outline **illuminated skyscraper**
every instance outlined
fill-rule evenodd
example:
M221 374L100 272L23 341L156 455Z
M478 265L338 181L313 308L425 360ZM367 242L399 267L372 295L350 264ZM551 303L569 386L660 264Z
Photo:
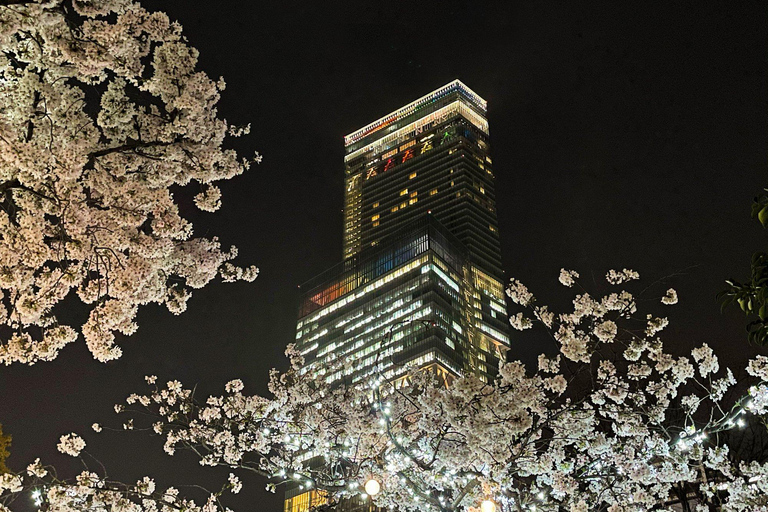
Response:
M376 244L411 220L430 212L462 242L471 253L473 262L498 279L502 278L492 165L489 150L485 101L459 81L454 81L345 137L346 153L345 160L344 257L350 257L368 247Z
M509 328L504 297L493 174L489 149L485 101L458 80L454 81L345 137L344 261L303 285L295 343L306 359L304 369L332 382L359 383L378 376L398 383L408 367L416 366L434 372L448 380L455 376L474 372L486 381L492 377L509 346ZM312 497L295 489L286 493L285 512L303 512ZM345 370L327 371L329 360L339 357L355 362Z

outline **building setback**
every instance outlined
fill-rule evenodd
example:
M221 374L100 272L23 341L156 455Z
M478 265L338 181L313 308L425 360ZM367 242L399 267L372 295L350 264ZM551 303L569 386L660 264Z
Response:
M330 382L354 385L379 377L399 384L410 367L436 372L448 382L455 376L474 374L487 381L493 377L509 346L509 328L504 297L493 172L489 150L486 102L457 79L435 91L345 137L344 261L302 286L295 344L306 360L302 370ZM320 494L293 489L286 492L285 512L304 512L321 498ZM328 371L329 363L338 358L351 362L343 369ZM364 504L349 504L343 510L359 509Z

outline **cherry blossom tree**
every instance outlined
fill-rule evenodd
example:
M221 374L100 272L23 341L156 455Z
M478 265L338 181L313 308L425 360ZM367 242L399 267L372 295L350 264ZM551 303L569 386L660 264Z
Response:
M87 469L84 450L85 442L75 434L62 436L58 447L60 451L81 459L86 469L71 480L59 479L53 466L45 466L37 459L29 465L24 473L19 474L7 473L0 476L0 511L5 512L21 498L31 497L35 505L49 511L79 511L92 510L174 512L180 511L193 512L224 512L228 510L222 504L220 498L226 491L238 493L242 485L234 475L216 492L209 493L204 503L199 505L192 499L182 496L178 489L171 487L160 491L152 478L144 477L130 484L112 480L105 474L98 474Z
M326 492L329 505L344 499L371 499L378 506L407 511L572 511L605 510L610 512L655 510L738 511L768 510L768 454L762 447L766 430L746 428L768 417L768 358L760 356L744 364L753 381L737 383L730 369L721 367L715 354L706 344L693 349L689 356L674 356L664 350L660 335L669 322L663 314L638 312L645 295L630 293L638 274L626 269L607 273L608 289L601 295L579 288L578 273L562 270L559 282L575 291L572 311L554 313L517 280L511 280L507 294L523 310L511 319L518 329L538 328L550 333L559 353L540 356L534 372L519 362L501 363L497 379L489 384L472 375L455 378L450 384L414 367L398 385L377 376L363 386L329 385L323 376L305 372L301 355L289 347L291 366L286 373L271 372L269 397L246 395L239 379L228 383L223 395L200 400L177 380L160 386L154 376L147 377L149 392L131 395L115 411L125 416L122 428L164 435L167 454L190 449L202 464L258 473L272 479L269 488L285 483ZM78 457L85 443L75 434L61 438L60 451ZM117 490L71 484L62 495L113 493ZM661 310L677 303L677 293L670 288L648 308ZM63 482L44 484L40 500L59 500ZM156 503L133 499L132 510L155 511ZM205 506L215 511L220 494L212 493ZM234 473L221 489L240 489ZM325 371L332 373L348 364L340 360ZM85 510L68 500L67 510ZM15 494L6 486L6 498Z
M221 206L221 193L216 184L244 172L259 156L243 160L224 146L226 137L247 134L248 128L233 127L218 116L216 106L225 82L215 81L196 69L198 53L182 36L180 27L161 12L150 13L132 0L16 0L0 3L0 327L0 362L29 364L54 359L61 348L82 334L95 359L106 362L122 355L114 333L134 334L137 307L150 303L164 304L174 315L184 311L192 290L203 287L218 275L225 281L254 280L258 269L233 266L236 248L223 249L217 238L193 237L193 225L179 214L179 199L189 194L198 209L213 212ZM57 319L57 309L77 298L88 306L89 316L82 326L65 325Z
M666 353L659 335L669 323L662 313L639 314L640 297L628 289L640 276L625 268L607 272L608 292L597 295L579 287L579 273L562 269L559 282L575 292L572 312L554 313L517 280L511 280L507 294L522 309L510 318L516 330L544 329L557 346L558 354L540 356L535 372L516 361L500 364L498 378L489 384L469 374L448 384L415 367L397 384L376 376L364 386L330 385L323 376L305 372L301 356L290 346L291 369L270 374L270 397L246 395L241 380L230 381L223 394L201 400L176 380L162 386L148 376L149 392L131 395L115 411L127 415L121 428L164 435L166 453L192 450L204 465L258 473L272 480L269 488L285 483L325 491L330 503L355 497L404 511L628 511L684 509L738 511L768 510L768 462L756 439L765 432L739 430L768 415L768 357L744 362L753 382L740 384L706 344L685 356ZM197 54L165 14L148 12L133 0L10 0L0 7L0 362L29 364L54 359L61 348L82 334L95 359L106 362L121 356L115 334L132 335L139 305L162 303L175 315L183 312L192 292L219 277L226 281L255 279L258 270L233 266L236 249L223 250L217 238L193 237L193 225L180 215L179 201L188 194L199 210L214 212L222 205L217 183L240 174L260 158L240 159L224 140L248 133L218 117L216 106L225 83L196 70ZM36 459L23 471L0 474L0 512L13 508L29 492L40 507L50 511L225 512L224 492L239 492L243 485L234 473L199 503L171 488L160 490L149 475L134 483L114 482L102 468L89 468L85 439L73 433L62 435L57 449L82 461L86 469L70 480ZM88 306L89 318L78 328L58 321L59 309L76 298ZM676 304L678 294L671 288L658 298L658 309ZM344 368L348 361L338 360L328 373ZM757 215L768 216L764 203Z

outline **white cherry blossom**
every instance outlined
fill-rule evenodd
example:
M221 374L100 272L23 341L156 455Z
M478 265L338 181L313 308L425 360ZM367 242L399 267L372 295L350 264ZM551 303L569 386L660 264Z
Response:
M75 457L79 456L81 451L85 448L86 444L84 440L78 435L74 433L61 436L60 441L57 446L58 450L63 453Z
M0 303L0 364L30 364L54 359L62 348L82 335L96 360L107 361L120 357L122 349L115 344L115 334L132 335L137 329L135 318L139 307L151 303L164 304L174 315L183 312L193 290L205 286L218 275L225 281L255 279L258 270L233 266L236 249L224 249L217 238L194 237L194 226L180 215L180 205L190 203L205 211L216 211L221 205L221 192L217 184L240 174L261 157L242 159L223 145L227 137L244 135L249 129L234 127L218 117L216 106L225 83L213 80L197 68L198 52L184 41L180 27L161 12L149 12L132 0L29 0L0 6ZM81 326L59 323L59 305L79 299L89 307L89 315Z
M685 357L667 354L658 336L667 319L637 314L637 298L627 289L602 296L581 291L572 302L573 310L542 318L540 311L547 311L519 281L512 280L508 292L529 314L514 317L550 332L561 348L558 356L539 356L537 371L532 372L519 362L501 363L497 379L487 383L475 376L454 377L448 384L431 372L413 368L397 386L378 375L362 385L328 385L323 375L303 371L303 359L294 347L289 347L290 370L270 374L270 397L245 395L240 379L226 384L224 394L196 402L192 390L173 380L160 387L152 380L150 392L130 395L122 412L137 422L151 421L151 430L164 437L168 454L192 448L204 466L223 466L270 477L269 489L286 482L325 491L332 502L360 496L371 477L379 483L379 492L371 498L376 506L407 511L459 512L479 510L482 501L491 498L500 511L622 510L638 512L680 504L710 506L720 510L747 511L768 507L768 497L759 482L768 478L768 466L752 461L753 454L728 445L729 434L768 413L768 358L757 358L747 364L756 381L740 399L725 399L736 384L732 371L720 367L712 350L704 344ZM234 472L224 485L234 492L242 485ZM342 371L345 362L337 360L326 372Z

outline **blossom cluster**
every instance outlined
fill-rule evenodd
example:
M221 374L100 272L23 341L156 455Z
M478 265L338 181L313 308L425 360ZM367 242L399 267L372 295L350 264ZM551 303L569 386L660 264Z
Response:
M572 311L556 314L540 303L522 283L513 279L509 291L515 302L529 311L513 315L511 322L523 330L541 325L559 342L558 355L539 357L538 370L531 372L520 362L500 363L497 379L489 383L474 375L457 376L449 383L430 372L413 368L401 382L391 383L378 376L363 386L329 385L322 376L303 372L301 355L289 346L290 370L270 374L270 398L246 395L240 379L226 384L225 393L197 403L191 391L174 380L160 386L154 376L146 379L154 389L145 395L131 394L120 413L141 412L130 421L154 415L152 431L165 437L165 451L193 450L203 465L222 466L255 472L273 478L273 485L289 481L304 489L323 489L331 501L363 496L378 505L406 511L427 510L444 511L477 510L483 500L491 499L503 510L596 510L624 511L665 510L682 501L740 512L768 506L763 480L768 480L768 465L728 443L731 433L768 410L768 358L751 360L747 371L757 379L742 398L725 400L736 384L732 371L721 367L711 347L700 345L687 357L666 353L659 335L667 324L666 318L638 313L638 298L626 289L593 296L581 287L574 298ZM638 279L637 273L626 269L606 276L610 286ZM559 278L572 288L579 274L569 271ZM366 482L377 481L376 496L365 495ZM672 290L663 297L677 296Z
M303 490L318 489L333 503L350 498L370 500L377 506L405 511L476 512L490 501L500 512L524 510L633 512L680 509L743 512L768 509L768 464L763 454L752 450L767 433L761 424L768 414L768 358L758 357L746 364L753 383L737 383L730 369L721 367L715 352L705 344L694 348L688 357L666 353L660 335L667 323L666 318L638 312L640 297L627 290L609 290L600 297L577 284L578 273L568 271L565 285L576 290L571 310L555 314L518 281L512 281L509 292L523 310L511 319L521 328L545 328L559 344L559 354L541 355L534 370L517 361L499 363L498 376L490 382L470 374L449 379L419 368L409 368L404 379L392 383L379 376L362 385L330 385L323 376L303 371L303 356L292 346L286 351L292 366L285 372L271 371L268 397L246 394L242 380L227 382L223 394L199 400L191 389L174 380L161 384L156 376L147 376L148 392L131 394L114 410L125 417L122 428L163 436L165 452L193 451L203 466L225 466L231 471L221 490L200 506L185 501L181 508L203 512L219 511L221 492L241 493L242 483L236 472L251 471L270 478L269 490L288 481ZM149 477L130 485L117 485L94 473L82 473L74 484L48 483L43 499L56 510L81 511L102 507L144 512L168 511L167 495L179 501L170 489L160 494ZM0 479L0 497L19 493L25 485L17 474ZM84 441L73 433L61 437L60 450L74 456L83 451ZM29 478L52 478L38 460L29 467ZM624 269L620 274L634 282L637 273ZM610 285L622 280L611 274L606 277Z
M87 468L69 480L61 479L54 467L43 465L39 458L27 466L25 473L7 473L0 475L0 512L8 512L19 496L29 494L37 507L54 512L82 512L96 510L110 510L116 512L177 512L181 510L188 512L233 512L222 505L220 498L225 492L238 493L243 485L235 474L230 474L227 482L216 492L204 491L204 501L200 505L193 499L181 496L178 489L170 487L160 492L154 479L146 475L134 483L125 483L108 479L105 474L99 474ZM58 451L73 457L79 457L87 444L79 435L74 433L61 436Z
M69 481L57 478L52 467L42 465L38 459L28 467L26 474L6 473L0 476L0 511L9 512L16 502L14 498L25 494L31 496L36 506L54 512L71 512L93 510L109 510L117 512L177 512L181 510L189 512L232 512L221 504L220 497L232 483L217 492L209 493L201 503L182 496L176 488L172 487L159 491L154 480L149 477L144 477L133 484L111 481L96 473L86 469ZM233 481L239 484L234 475Z
M139 306L158 302L177 315L185 310L192 290L203 287L219 274L225 281L255 279L258 269L233 266L236 248L225 250L216 238L194 237L192 224L180 215L180 203L186 195L200 210L215 211L222 204L218 183L240 174L261 157L241 160L233 150L222 148L226 137L247 133L218 117L216 107L223 85L197 69L198 52L183 39L180 26L160 12L150 13L132 0L83 1L55 0L0 6L0 337L0 364L32 363L54 359L62 348L82 334L93 356L103 362L121 356L114 334L130 335L138 328L134 320ZM89 306L90 315L82 327L59 324L56 306L76 298Z

